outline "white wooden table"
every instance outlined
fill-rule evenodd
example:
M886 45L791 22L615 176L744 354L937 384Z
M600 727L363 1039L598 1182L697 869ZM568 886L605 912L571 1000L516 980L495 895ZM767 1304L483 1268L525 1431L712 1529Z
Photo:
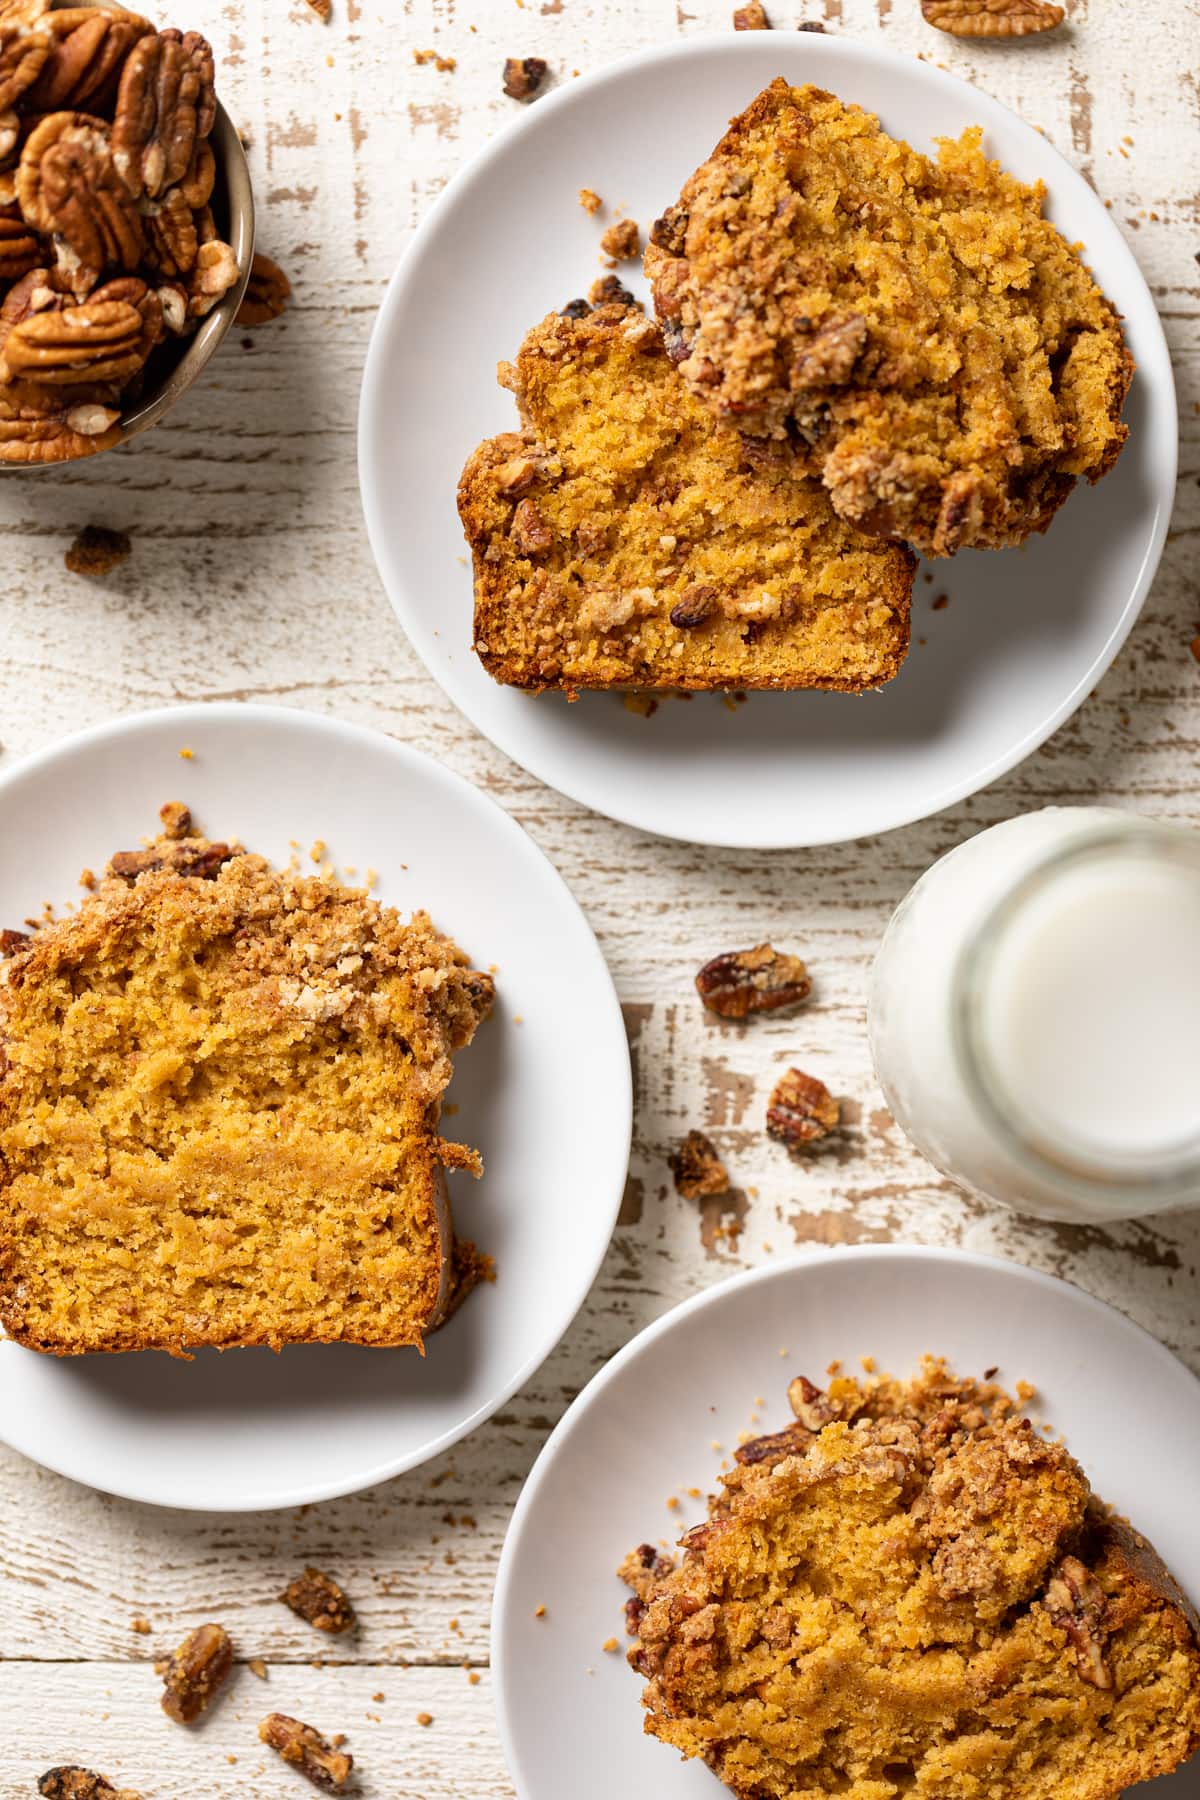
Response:
M433 754L497 796L553 858L589 913L625 1002L637 1073L636 1149L620 1224L590 1299L554 1356L509 1407L448 1456L363 1496L290 1513L245 1517L159 1512L84 1491L0 1449L0 1794L25 1797L45 1766L78 1759L151 1796L284 1796L299 1786L255 1740L256 1719L273 1706L349 1736L367 1796L426 1800L511 1794L492 1717L487 1615L502 1535L525 1472L568 1401L630 1334L697 1287L801 1245L904 1239L989 1250L1065 1275L1130 1313L1200 1370L1200 1213L1102 1231L1031 1223L966 1200L903 1143L872 1082L863 1028L864 972L889 908L933 857L986 824L1048 801L1103 800L1196 823L1200 816L1200 666L1188 648L1200 625L1195 556L1200 535L1200 291L1194 0L1068 0L1071 30L1009 48L953 42L923 25L916 0L767 0L782 28L804 18L941 61L1023 112L1086 172L1131 240L1163 314L1182 394L1183 470L1172 536L1143 616L1114 669L1073 720L1015 774L945 815L882 839L803 854L722 853L656 841L586 813L521 773L455 714L408 648L376 578L360 518L353 451L357 390L370 323L397 255L438 188L515 107L499 90L505 55L544 55L559 79L673 35L729 25L725 0L337 0L327 27L299 0L188 0L175 22L207 29L218 52L222 97L249 137L262 244L289 270L296 296L285 319L227 347L168 423L128 451L65 471L0 481L3 569L0 767L82 725L170 701L245 697L316 709L379 727ZM740 1031L702 1017L689 987L694 968L710 954L769 936L804 950L820 984L815 1003L798 1018ZM265 1686L245 1666L205 1727L189 1734L161 1717L151 1661L204 1618L223 1620L244 1656L266 1659ZM845 1151L800 1168L764 1141L759 1122L772 1070L794 1058L855 1102ZM736 1253L671 1187L664 1156L690 1125L710 1130L742 1189ZM359 1608L363 1627L350 1643L321 1640L274 1599L305 1559L336 1570ZM133 558L103 582L68 575L62 551L87 521L130 530ZM458 59L453 72L412 60L425 47Z

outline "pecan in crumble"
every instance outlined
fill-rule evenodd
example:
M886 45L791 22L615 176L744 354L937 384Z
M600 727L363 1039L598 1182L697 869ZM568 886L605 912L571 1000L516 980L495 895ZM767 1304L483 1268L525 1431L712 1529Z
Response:
M537 94L547 73L548 65L544 59L536 57L524 58L507 58L504 65L503 80L503 91L508 97L523 101L531 99Z
M271 1713L261 1721L258 1730L260 1740L276 1751L284 1761L293 1765L315 1785L330 1790L338 1790L345 1786L353 1767L353 1756L339 1749L314 1728L282 1713Z
M306 1566L304 1572L290 1582L281 1597L289 1608L317 1629L334 1634L340 1634L350 1629L355 1623L354 1609L340 1585L326 1573L312 1566Z
M701 1131L693 1129L688 1132L668 1161L677 1191L683 1198L691 1200L711 1196L721 1196L729 1191L729 1176L710 1139Z
M839 1126L841 1114L840 1104L820 1080L793 1068L786 1071L773 1090L766 1114L768 1135L784 1144L792 1151L803 1150L826 1138Z
M208 1708L228 1677L233 1661L232 1643L225 1629L216 1623L205 1623L190 1633L166 1661L157 1667L164 1680L164 1692L161 1698L162 1709L177 1723L191 1724Z

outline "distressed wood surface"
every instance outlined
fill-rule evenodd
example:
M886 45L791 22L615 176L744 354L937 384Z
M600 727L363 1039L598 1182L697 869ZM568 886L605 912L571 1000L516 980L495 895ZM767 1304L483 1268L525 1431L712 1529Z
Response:
M722 853L658 841L586 813L520 772L453 712L406 644L375 575L360 520L354 461L355 407L367 334L387 278L416 221L460 162L514 113L498 81L505 55L544 55L559 82L632 48L728 24L728 7L695 0L338 0L325 27L300 0L190 0L176 22L208 29L218 53L223 97L248 136L261 244L288 268L296 298L283 321L230 343L170 421L131 450L62 472L0 481L4 576L0 767L78 727L153 704L226 697L263 698L370 723L430 752L496 795L557 863L590 915L624 999L638 1077L634 1156L621 1221L590 1299L557 1351L508 1408L446 1457L369 1493L298 1512L229 1518L148 1510L83 1490L0 1451L0 1794L27 1795L45 1765L83 1759L151 1796L283 1795L298 1786L255 1742L256 1719L273 1706L349 1734L367 1792L408 1800L511 1794L490 1707L487 1612L503 1531L528 1466L571 1397L635 1330L698 1287L799 1245L906 1239L989 1250L1065 1275L1133 1315L1200 1371L1200 1213L1101 1230L1038 1225L966 1200L904 1144L874 1089L863 1030L865 970L890 907L933 857L984 825L1045 802L1095 799L1196 822L1200 665L1188 648L1200 625L1195 569L1200 517L1200 196L1197 191L1196 4L1175 0L1068 0L1069 30L1008 47L954 42L924 27L915 0L774 0L781 29L805 19L944 62L1035 122L1092 179L1134 247L1162 313L1175 361L1183 421L1182 472L1171 540L1140 623L1102 687L1036 756L975 800L887 838L800 854ZM769 936L802 946L819 980L814 1004L798 1018L740 1030L702 1016L689 990L694 966L717 950ZM265 1687L245 1667L209 1724L192 1734L166 1724L149 1661L207 1616L226 1622L243 1657L266 1659ZM763 1140L759 1119L774 1070L794 1059L848 1097L851 1128L840 1152L799 1169ZM318 1640L273 1598L306 1558L336 1570L360 1607L362 1627L347 1643ZM731 1167L739 1190L730 1208L699 1211L673 1194L664 1155L690 1125L708 1128ZM131 531L131 561L101 583L68 575L62 551L87 521ZM452 71L412 60L424 48L458 60Z

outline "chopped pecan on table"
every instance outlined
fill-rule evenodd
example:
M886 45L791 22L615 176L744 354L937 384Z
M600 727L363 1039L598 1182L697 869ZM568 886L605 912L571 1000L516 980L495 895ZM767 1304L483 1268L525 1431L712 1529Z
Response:
M29 933L13 928L1 928L0 933L0 956L10 956L27 947L31 940Z
M618 304L640 308L640 303L631 291L626 288L615 275L609 274L595 281L589 290L589 299L593 307L599 307L610 304Z
M27 96L27 103L33 111L49 113L67 108L95 113L111 109L122 64L136 41L154 30L149 21L132 13L111 12L102 8L66 7L49 12L38 26L49 38L53 46Z
M319 1630L334 1634L340 1634L350 1629L355 1623L354 1609L339 1584L326 1573L312 1566L306 1566L303 1574L293 1579L280 1597L291 1610Z
M111 135L113 161L128 191L135 199L147 195L152 199L186 176L198 140L209 136L215 115L214 68L211 47L201 34L168 29L140 39L131 49L122 68Z
M730 1185L728 1174L709 1138L697 1129L689 1131L668 1161L678 1193L687 1200L726 1194Z
M771 29L770 22L761 0L748 0L748 4L739 7L733 13L733 26L736 31L759 31Z
M922 15L927 22L953 35L973 37L1018 37L1054 29L1064 21L1064 8L1047 0L921 0Z
M28 32L11 23L0 12L0 148L7 157L15 146L19 121L12 110L36 83L51 53L52 40L45 30Z
M224 1629L216 1623L207 1623L192 1631L166 1661L156 1666L164 1681L164 1692L161 1698L162 1709L173 1721L191 1724L205 1712L228 1677L233 1661L232 1643Z
M1106 1595L1092 1573L1076 1557L1066 1556L1058 1566L1045 1588L1044 1603L1053 1624L1065 1632L1072 1646L1081 1678L1098 1689L1107 1690L1112 1688L1112 1676L1104 1656Z
M220 870L237 852L228 845L220 842L210 843L201 839L185 839L151 846L141 850L115 853L110 860L108 867L110 874L133 882L141 874L166 870L195 879L215 879ZM201 1632L222 1631L219 1626L200 1627Z
M542 58L533 57L529 58L507 58L504 63L503 82L503 91L507 96L519 100L529 100L536 95L547 73L548 63Z
M840 1124L840 1105L822 1081L791 1068L780 1079L771 1096L766 1117L768 1135L795 1151L805 1149L827 1137Z
M778 1010L798 1006L808 999L813 985L801 958L776 950L767 942L749 949L719 955L702 966L695 978L696 988L705 1006L723 1018L740 1020L752 1013Z
M78 298L84 297L108 266L134 270L143 250L143 234L138 209L119 176L104 123L83 113L64 111L49 114L34 127L23 147L16 177L17 195L25 222L55 240L59 266Z
M331 0L306 0L307 5L322 23L327 23L331 16L332 9Z
M88 524L76 537L65 553L65 566L72 573L96 577L107 575L131 555L132 542L126 533Z
M48 1769L38 1779L37 1788L44 1800L139 1800L139 1796L132 1790L117 1788L103 1775L79 1766L65 1765Z
M292 293L290 281L278 264L264 254L255 251L246 289L235 317L235 323L241 328L255 328L273 320L282 314Z
M336 1790L345 1786L353 1767L353 1756L341 1751L312 1727L282 1713L271 1713L261 1721L258 1730L260 1739L278 1752L284 1761L296 1766L311 1782L322 1788Z
M607 228L601 236L600 247L604 253L618 261L633 260L639 256L641 247L639 227L636 220L627 218L616 221Z

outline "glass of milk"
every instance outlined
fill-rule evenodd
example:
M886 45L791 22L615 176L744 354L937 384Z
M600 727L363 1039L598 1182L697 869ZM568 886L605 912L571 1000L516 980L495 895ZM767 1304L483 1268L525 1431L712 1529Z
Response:
M888 1105L905 1133L939 1170L969 1190L1027 1213L1063 1220L1107 1221L1200 1202L1200 833L1106 808L1048 808L996 825L948 853L920 878L891 918L875 961L869 1004L871 1050Z

